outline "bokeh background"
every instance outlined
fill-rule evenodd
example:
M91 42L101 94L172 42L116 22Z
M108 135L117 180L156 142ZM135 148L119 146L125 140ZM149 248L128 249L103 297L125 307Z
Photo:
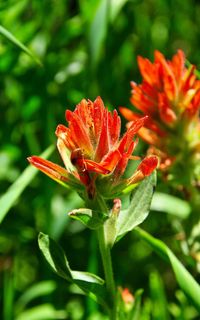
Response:
M97 95L101 96L107 106L111 109L121 106L130 106L130 80L140 81L137 63L137 54L153 59L154 50L159 49L168 59L180 48L185 51L188 61L200 66L200 2L196 0L84 0L0 0L0 24L26 46L41 61L42 67L4 35L0 34L0 178L0 192L3 196L28 165L27 156L40 154L51 145L56 145L55 129L58 123L66 124L64 116L66 108L72 109L83 98L94 100ZM4 320L93 319L107 319L100 308L80 294L76 295L77 289L60 279L52 273L38 249L37 238L39 231L47 233L62 245L69 259L71 267L75 269L92 271L102 275L95 235L77 222L70 221L67 215L69 211L82 205L81 199L71 191L64 189L39 172L30 182L5 215L2 200L0 210L0 318ZM118 285L128 287L133 293L140 288L144 288L142 315L141 320L152 319L198 319L198 315L177 286L172 270L131 232L113 249L114 268ZM153 210L142 226L157 237L179 252L175 230L180 221L174 214ZM58 153L54 150L49 159L61 164ZM158 190L169 192L166 186L160 182ZM145 153L145 144L139 143L140 152ZM4 197L4 204L10 200ZM186 259L190 270L190 261Z

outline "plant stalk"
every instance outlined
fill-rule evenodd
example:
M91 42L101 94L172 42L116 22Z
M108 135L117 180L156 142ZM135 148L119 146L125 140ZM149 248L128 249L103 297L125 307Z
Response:
M113 273L112 262L110 249L106 242L104 229L103 225L98 231L98 238L101 256L103 264L106 286L109 298L110 298L110 305L112 306L110 312L110 320L116 320L116 290L114 278Z
M105 278L105 284L107 291L109 302L109 306L110 310L109 315L110 320L117 320L117 305L116 300L117 302L116 288L114 279L112 263L111 254L111 249L109 244L106 240L106 235L105 222L97 231L99 245L103 266ZM103 199L98 193L91 203L88 198L88 204L87 202L88 207L100 212L109 216L109 211L106 204L104 199Z

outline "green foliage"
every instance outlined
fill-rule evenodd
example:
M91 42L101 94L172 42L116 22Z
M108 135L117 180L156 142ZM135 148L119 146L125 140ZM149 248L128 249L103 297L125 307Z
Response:
M76 295L77 289L55 276L56 288L51 287L44 289L42 282L53 277L38 251L36 240L38 232L43 231L61 243L75 269L85 270L95 274L102 274L94 236L78 221L68 219L67 212L83 206L81 199L70 190L65 190L39 173L33 180L36 170L27 167L26 158L31 155L38 155L50 145L56 145L55 130L58 123L65 123L64 114L66 108L72 109L83 98L93 99L99 94L110 109L120 106L130 106L130 80L139 81L136 59L137 54L152 58L155 49L161 50L168 58L180 47L184 50L189 61L199 66L200 6L199 1L179 0L172 1L112 0L106 2L110 5L109 10L105 10L106 1L97 0L66 1L9 0L0 2L0 20L2 24L0 40L0 79L1 97L0 102L1 122L0 139L1 143L0 154L0 221L0 279L0 316L1 320L50 319L106 319L103 311L85 300L84 296ZM144 288L141 304L139 320L151 320L160 286L148 277L158 271L162 278L166 299L167 308L170 318L185 320L199 318L199 313L184 293L187 284L189 291L194 289L187 275L183 282L183 274L178 272L180 284L172 274L172 262L168 265L135 237L136 232L130 233L114 246L113 255L117 284L129 287L134 295L139 288ZM200 281L198 265L199 252L191 251L188 246L187 235L183 233L183 220L190 221L190 205L187 196L180 202L181 193L170 189L167 185L159 180L149 216L143 223L143 228L160 239L176 254L196 281ZM139 155L145 155L145 147L140 141L136 149ZM29 292L35 285L39 295L29 299ZM42 61L43 67L39 67L31 56L33 52L37 60ZM122 197L123 209L128 207L126 194ZM55 151L50 160L61 162ZM169 261L165 252L161 249L160 253ZM26 53L27 48L31 54Z
M30 166L29 167L25 169L14 183L9 187L7 191L0 199L0 223L1 223L5 216L9 211L11 207L15 204L15 201L19 198L21 194L24 190L30 183L33 178L35 177L38 172L35 168L34 168ZM47 158L48 158L54 149L55 148L51 146L41 154L42 157Z
M171 264L172 267L176 277L178 283L181 288L185 293L200 313L200 302L199 298L200 294L200 287L199 285L189 272L187 271L183 265L176 257L173 253L162 241L155 238L142 229L138 228L137 230L136 228L136 233L143 239L164 259Z
M76 209L71 211L69 214L70 217L81 222L82 223L87 227L92 230L95 230L102 226L105 221L107 218L106 216L98 214L98 213L89 209L85 208L79 208L81 209Z
M73 280L72 279L72 276L70 271L69 264L65 255L62 249L51 239L46 235L42 233L40 233L38 239L39 247L47 261L55 272L61 277L69 281Z
M65 279L70 282L74 283L79 286L82 291L87 295L93 299L101 304L106 310L108 309L106 299L106 294L104 286L104 280L95 275L91 273L78 271L73 271L70 269L68 261L61 247L53 240L47 235L40 233L38 238L39 246L45 258L53 270L61 277Z
M138 187L132 192L130 203L127 209L120 212L119 217L117 221L117 237L120 238L128 232L135 228L138 225L144 221L147 217L149 213L152 198L154 189L156 184L156 174L155 172L150 176L148 177L140 183Z
M41 66L42 66L42 64L38 58L22 43L11 33L6 29L2 26L0 24L0 34L1 34L15 45L18 47L32 58L33 58L34 61Z
M157 192L155 192L152 201L151 205L151 209L157 211L165 212L181 219L186 219L189 215L191 212L191 207L189 203L177 197L168 194Z

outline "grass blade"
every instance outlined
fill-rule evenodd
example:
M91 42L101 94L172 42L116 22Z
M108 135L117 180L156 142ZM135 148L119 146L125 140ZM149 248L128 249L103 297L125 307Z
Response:
M24 190L29 184L30 182L35 176L39 171L33 167L32 166L28 166L22 173L14 183L10 186L5 194L1 196L0 201L0 223L2 222L6 215ZM46 158L48 158L51 154L55 147L51 146L50 145L41 155L41 157Z
M160 255L164 259L170 263L175 274L176 279L180 287L189 299L199 312L200 312L200 286L184 266L177 258L174 254L162 241L155 238L143 230L138 227L134 230L139 236L140 238L144 240L152 247L154 251Z
M1 25L0 26L0 34L2 35L15 45L21 49L24 52L28 55L40 66L42 66L42 64L41 62L28 48L14 36L11 32L6 29Z

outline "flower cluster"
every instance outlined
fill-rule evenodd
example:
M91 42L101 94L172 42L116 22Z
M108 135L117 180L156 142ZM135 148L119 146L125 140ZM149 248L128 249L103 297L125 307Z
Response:
M119 193L132 184L136 184L151 173L157 166L158 161L157 157L152 155L147 157L142 160L134 172L131 177L125 179L123 176L129 160L139 158L132 155L138 141L134 139L135 135L146 123L148 117L142 117L131 124L124 135L120 139L121 123L120 118L116 110L110 113L99 96L94 102L84 99L78 104L73 112L69 110L66 111L66 119L68 123L68 127L59 124L56 130L58 150L65 165L65 168L36 156L28 158L30 163L55 180L65 186L69 186L74 188L85 198L94 199L98 191L103 197L113 198Z
M141 84L131 83L132 91L131 102L142 114L136 113L126 108L121 107L120 111L128 121L134 121L148 114L148 121L146 121L145 126L139 130L139 135L152 146L150 150L161 157L161 168L163 169L171 165L180 153L184 153L187 148L191 154L199 150L200 132L199 112L200 104L200 80L196 80L195 70L195 66L192 65L188 68L185 67L185 57L182 50L179 50L173 57L171 61L167 61L163 55L159 51L155 51L155 60L152 64L148 59L138 56L138 64L143 80Z

